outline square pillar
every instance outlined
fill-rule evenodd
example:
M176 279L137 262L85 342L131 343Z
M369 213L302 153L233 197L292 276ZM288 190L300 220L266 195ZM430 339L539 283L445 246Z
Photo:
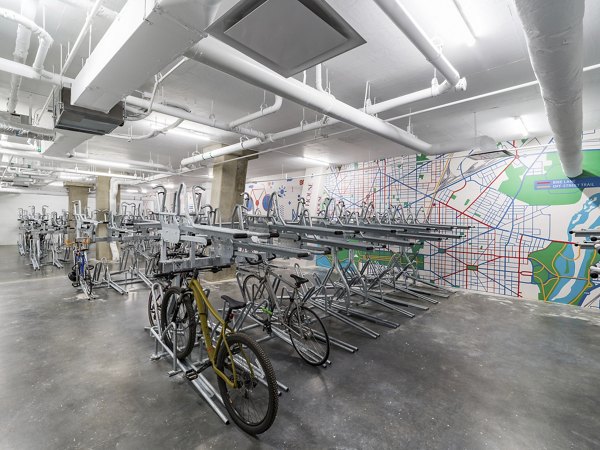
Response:
M111 178L104 176L98 176L96 183L96 209L99 211L104 211L108 212L110 207L110 184ZM95 244L96 257L97 261L106 258L106 260L112 260L112 253L110 249L110 244L107 242L99 242ZM96 237L108 237L108 231L107 224L99 223L96 229ZM99 221L104 217L99 214Z
M251 155L256 153L249 151L242 151L244 152L235 153L214 159L214 163L220 163L213 167L213 176L211 188L211 205L215 208L219 209L222 221L226 222L230 221L235 205L242 203L242 195L245 189L247 170L249 160L257 158L257 156L240 159L235 159L241 156ZM218 281L235 277L236 270L234 266L214 274L209 273L204 276L207 281Z
M88 183L66 182L62 185L67 189L68 195L68 210L69 216L68 239L72 242L75 238L75 227L76 223L74 217L74 208L73 206L74 202L81 201L82 212L84 212L88 205L88 197L89 191L92 185Z

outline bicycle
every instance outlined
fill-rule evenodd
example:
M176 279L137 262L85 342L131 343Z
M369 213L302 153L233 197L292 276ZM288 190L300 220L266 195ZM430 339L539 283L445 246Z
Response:
M317 314L305 305L315 290L312 286L303 297L299 295L299 288L310 280L294 274L290 275L294 282L289 282L274 272L272 266L264 262L258 262L259 269L258 273L251 273L245 277L241 286L244 297L250 305L248 313L260 323L268 334L272 333L274 327L286 331L294 348L300 357L310 365L317 366L325 364L328 360L330 349L330 341L326 328ZM280 297L276 294L282 283L292 289L290 294L283 286ZM265 272L261 275L260 270L262 266Z
M66 241L66 245L73 248L73 256L74 264L71 271L68 276L74 287L81 287L88 298L92 298L93 284L92 272L95 266L89 264L87 254L89 242L88 237L83 239L76 239L76 241Z
M278 407L278 390L274 370L263 349L248 335L234 331L229 324L233 318L233 311L244 308L247 304L222 295L224 304L221 316L215 309L198 279L197 269L188 281L186 288L170 287L164 291L160 309L162 335L166 345L172 348L175 340L174 354L178 359L185 359L191 352L196 342L196 315L192 304L196 303L202 336L200 340L207 354L207 358L196 371L197 373L209 367L215 372L223 403L233 421L243 430L252 435L263 433L274 423ZM215 321L213 325L209 325L209 317Z

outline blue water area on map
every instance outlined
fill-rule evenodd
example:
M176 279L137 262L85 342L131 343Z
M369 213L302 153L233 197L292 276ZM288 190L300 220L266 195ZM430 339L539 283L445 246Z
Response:
M573 280L569 278L560 278L559 282L552 293L558 293L566 284L571 283L571 292L578 293L582 291L587 284L588 274L589 267L595 255L595 250L582 250L581 253L583 260L577 273L574 273L575 269L575 262L571 260L575 258L574 245L568 245L563 252L564 258L556 258L555 266L559 274L567 274L574 277L581 278L580 280ZM583 206L582 210L578 211L572 218L569 225L568 230L579 228L583 225L587 228L595 228L600 227L600 216L591 223L587 223L592 212L596 211L600 204L600 192L590 197ZM550 296L549 301L560 303L570 303L574 297L569 294L567 296L559 297ZM584 300L594 288L590 288L580 302ZM566 240L570 241L571 237L569 234Z

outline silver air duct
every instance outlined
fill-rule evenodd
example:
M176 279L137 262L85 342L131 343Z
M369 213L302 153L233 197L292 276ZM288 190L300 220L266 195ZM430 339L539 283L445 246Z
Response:
M526 35L531 63L540 85L549 123L553 133L564 172L569 177L575 177L582 174L582 133L583 125L582 98L583 84L582 80L583 60L583 20L585 5L584 0L515 0L518 13Z

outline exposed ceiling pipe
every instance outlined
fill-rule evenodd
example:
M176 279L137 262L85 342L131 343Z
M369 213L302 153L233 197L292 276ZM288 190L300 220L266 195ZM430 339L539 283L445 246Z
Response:
M29 51L31 34L31 30L19 23L17 30L17 33L13 58L17 63L25 63ZM11 82L10 91L7 103L7 111L11 113L15 112L18 101L18 92L20 88L22 77L13 74L11 77ZM37 13L37 9L39 0L23 0L21 3L21 15L29 20L34 21Z
M38 72L43 71L43 66L47 53L53 42L52 38L46 30L39 26L32 20L20 14L5 8L0 8L0 16L17 23L25 27L38 37L39 45L33 65L33 69Z
M0 141L0 148L15 150L17 150L23 152L28 152L36 151L36 149L33 145L17 143L2 141Z
M230 127L228 123L209 118L205 118L201 116L182 110L178 108L162 104L155 104L151 106L153 111L196 123L226 131L232 132L249 136L264 138L266 136L262 132L248 128L242 127ZM126 102L131 105L145 109L150 108L150 101L132 96L126 97Z
M196 123L210 127L243 135L265 138L265 134L259 131L249 128L237 126L231 128L228 123L203 117L186 111L180 108L163 104L153 104L151 110L167 115ZM29 79L45 81L58 86L71 86L74 81L73 79L43 70L40 74L30 67L4 58L0 58L0 71L16 74ZM150 106L150 101L133 96L129 96L124 100L131 105L147 110Z
M447 81L453 85L459 84L460 76L458 72L447 59L443 54L438 47L433 44L424 31L412 17L406 8L397 0L374 0L379 7L388 17L406 36L413 44L426 58L444 77Z
M396 107L439 95L449 90L452 86L446 81L438 86L435 78L431 88L421 90L392 99L362 108L361 111L365 111L371 114L377 114ZM244 150L249 150L257 147L267 142L256 137L255 139L243 140L238 143L227 146L189 157L182 160L181 164L184 166ZM288 138L299 134L320 129L341 123L339 119L325 118L310 123L269 135L267 138L268 142L273 142ZM445 152L465 150L475 143L471 140L469 144L459 150L451 150L456 148L456 145L446 147L444 146L434 146L425 153L440 154ZM457 144L464 145L464 141ZM489 140L486 141L489 149ZM483 141L477 141L481 145Z
M582 146L583 116L582 100L583 84L582 72L583 68L583 20L585 8L585 0L515 0L516 5L526 36L531 63L540 85L549 123L555 138L557 148L564 172L569 177L581 176L583 159Z
M24 159L39 160L51 162L67 162L74 164L78 162L84 164L89 164L88 162L82 161L76 161L72 159L57 157L51 157L37 153L25 153L18 151L0 148L0 154L19 157ZM120 178L142 180L142 177L117 173L83 170L60 167L52 169L59 172L82 174L85 175L106 176ZM157 171L150 170L151 173L157 173ZM52 170L49 168L44 168L44 170ZM145 170L136 169L142 172ZM164 171L159 173L164 174Z
M171 172L172 168L166 165L149 161L127 160L127 164L129 164L132 166L153 168L154 169L160 169ZM72 151L67 153L67 157L72 158L76 158L83 161L91 157L88 154L76 151ZM96 161L99 159L92 158ZM106 161L108 163L112 161Z
M454 87L458 90L466 90L466 81L434 44L401 4L395 1L389 2L382 1L380 5L386 14L391 14L392 21L408 36L411 41L426 57L446 79L440 85L435 77L432 81L431 87L391 99L360 109L362 113L377 114L404 105L443 94ZM495 146L494 140L488 137L479 137L474 140L461 141L443 145L434 145L426 144L428 148L419 148L420 152L433 155L466 150L475 147L490 149ZM185 166L239 151L255 148L266 142L260 139L251 139L228 146L183 159L181 164ZM345 121L338 118L326 118L317 121L267 136L268 140L272 142L306 132L319 129ZM322 86L322 65L316 65L316 87L319 92L334 99ZM187 57L194 57L188 53Z
M28 79L44 81L58 86L63 85L69 87L71 86L74 80L72 78L62 77L58 74L53 73L45 70L37 71L31 67L5 58L0 58L0 71L1 71L21 76Z
M208 36L185 52L186 56L252 84L267 90L302 105L397 143L419 152L426 152L432 146L407 132L372 116L302 83L292 78L286 78L267 68L245 57L238 51Z
M15 122L11 115L7 113L0 112L0 134L13 136L32 139L46 141L53 141L55 138L55 134L54 130L34 126Z
M315 66L315 85L316 89L322 92L328 92L323 88L322 77L322 64L320 63Z
M89 9L95 1L92 0L58 0L61 2L77 8L84 8ZM97 12L97 16L104 18L108 20L114 20L118 16L118 12L104 6L100 6Z
M122 168L119 162L98 160L89 161L85 158L81 159L60 157L49 156L35 152L31 153L17 150L12 150L3 146L0 146L0 154L15 156L27 159L43 160L49 162L57 162L73 164L75 165L80 164L85 164L91 166L99 166L126 170L161 174L165 174L164 170L151 169L140 167L130 167ZM132 165L128 161L125 165L130 166ZM63 170L62 166L59 170ZM171 175L170 169L168 169Z
M156 129L148 133L141 135L133 135L111 134L107 134L106 136L119 139L131 141L136 140L147 140L168 132L168 131L177 127L185 120L183 119L177 119L172 123L160 129Z
M229 127L234 128L259 118L265 117L269 115L273 114L277 112L281 109L282 103L282 97L276 95L274 103L272 105L264 107L263 109L262 105L260 110L235 120L229 123Z

